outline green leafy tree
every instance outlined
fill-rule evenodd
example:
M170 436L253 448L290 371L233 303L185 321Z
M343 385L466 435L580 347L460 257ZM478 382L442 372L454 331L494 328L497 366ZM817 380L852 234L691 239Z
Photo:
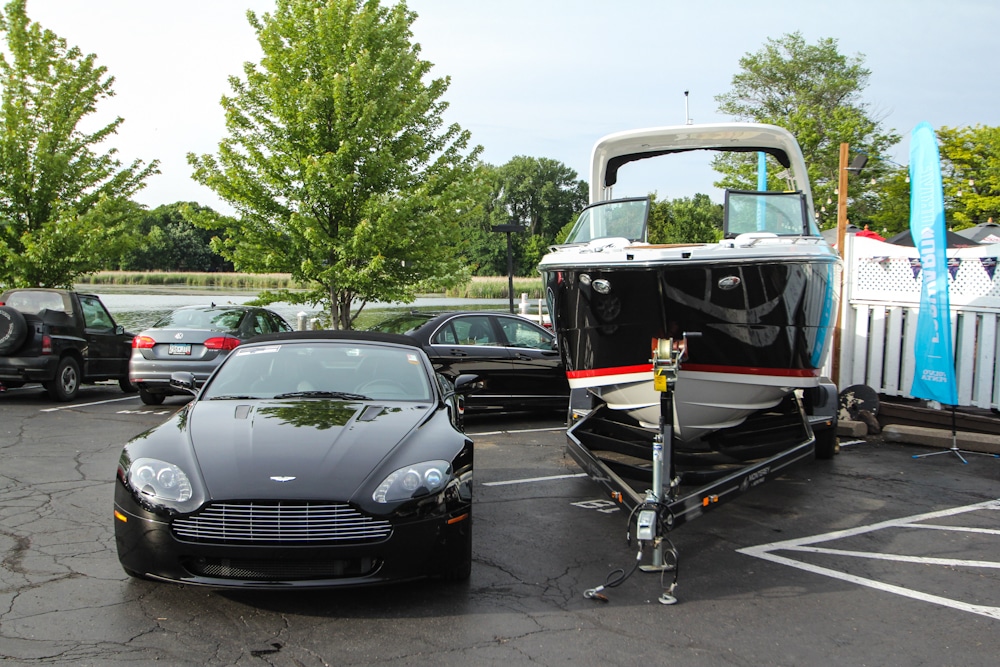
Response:
M215 216L212 210L194 203L179 202L174 204L160 206L143 214L138 226L139 242L124 254L118 265L121 270L134 271L196 271L203 272L232 271L232 264L211 250L212 239L218 232L197 227L187 218L201 216L208 218Z
M469 134L457 125L443 126L447 77L426 82L432 64L421 59L410 29L416 15L402 2L388 9L373 0L277 0L274 13L247 14L264 54L260 64L245 63L244 78L230 77L233 94L222 99L228 132L215 155L189 156L195 180L211 188L235 209L237 215L212 221L198 215L199 225L224 225L226 232L213 246L240 270L291 273L295 280L315 286L306 292L264 294L264 299L329 305L333 327L348 329L368 301L410 301L421 284L446 284L466 278L458 257L462 221L475 214L485 183L474 177L477 148L467 152Z
M151 174L157 173L155 161L145 166L138 160L123 168L113 148L101 153L94 148L116 132L123 121L121 117L90 133L79 129L80 122L95 110L98 102L113 95L113 78L96 61L96 55L83 55L80 50L28 18L24 0L13 0L4 7L0 22L7 49L0 54L0 218L0 282L10 286L68 287L79 277L113 263L131 241L131 231L141 209L129 199Z
M835 224L840 144L847 142L853 153L864 152L873 158L883 155L899 141L899 136L882 128L881 121L860 96L867 86L870 75L861 54L849 58L839 53L836 39L821 39L814 45L807 44L799 31L776 39L768 39L762 50L745 55L740 61L741 71L732 77L732 90L716 97L719 111L740 120L775 124L791 131L801 146L809 173L817 213L825 206L828 212L819 219L823 228ZM756 189L756 156L728 154L717 157L715 166L723 175L718 186L742 189ZM878 186L880 177L893 173L889 162L870 160L864 179L851 179L851 219L869 215L874 198L867 195ZM768 157L769 189L784 189L786 183L777 176L782 167Z
M959 128L942 127L937 132L942 164L942 174L949 225L956 229L963 229L989 220L1000 221L1000 127L976 126Z
M586 183L578 178L576 172L562 163L552 159L516 156L500 167L485 166L484 170L492 186L492 193L484 208L484 218L470 223L468 237L470 242L465 251L465 256L476 275L507 275L506 234L491 231L494 225L513 224L521 225L525 231L512 236L512 251L515 275L534 275L538 263L563 227L587 205L588 192Z
M692 198L680 198L669 201L657 202L653 199L648 222L648 238L651 243L712 243L721 239L723 222L723 208L721 204L713 203L707 194L697 194Z

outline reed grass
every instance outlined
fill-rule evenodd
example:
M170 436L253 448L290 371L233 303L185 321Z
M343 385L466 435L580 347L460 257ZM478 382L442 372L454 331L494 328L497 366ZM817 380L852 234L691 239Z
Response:
M223 289L258 290L301 289L307 286L294 282L289 274L276 273L264 274L209 272L163 272L104 271L79 278L77 284L95 286L180 286ZM465 284L445 291L442 295L452 298L471 298L494 299L508 298L508 278L504 276L481 277L477 275ZM543 285L540 277L515 277L513 281L515 299L527 292L529 300L543 298Z
M475 276L467 284L446 290L445 296L456 298L475 298L492 299L509 298L508 291L509 284L507 276ZM541 277L514 277L513 282L514 297L519 298L522 293L527 293L529 299L536 299L543 298L543 285Z
M147 286L179 286L259 290L270 289L295 289L303 287L291 279L290 274L273 273L262 274L213 272L160 272L103 271L77 279L77 284L88 285Z

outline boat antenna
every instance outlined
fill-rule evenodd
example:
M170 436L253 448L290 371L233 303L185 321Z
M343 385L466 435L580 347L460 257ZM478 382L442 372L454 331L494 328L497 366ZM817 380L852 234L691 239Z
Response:
M685 124L689 125L692 124L692 121L689 114L689 107L688 103L689 99L689 90L684 90L685 102Z

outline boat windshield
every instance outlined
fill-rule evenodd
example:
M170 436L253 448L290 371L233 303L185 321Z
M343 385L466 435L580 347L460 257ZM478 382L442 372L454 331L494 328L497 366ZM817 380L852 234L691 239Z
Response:
M649 207L649 197L615 200L594 204L583 210L566 239L566 244L579 244L602 238L626 238L632 242L645 241L647 219Z
M802 192L772 192L727 190L725 196L725 238L733 238L742 233L759 232L768 232L783 236L819 235L818 229L808 215L805 196Z

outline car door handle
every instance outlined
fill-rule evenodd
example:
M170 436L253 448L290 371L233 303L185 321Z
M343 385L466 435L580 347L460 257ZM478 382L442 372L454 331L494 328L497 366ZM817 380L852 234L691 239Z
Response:
M452 356L461 357L465 357L469 356L467 352L461 351L463 350L452 348L449 353Z
M522 353L515 353L514 355L514 359L519 360L528 360L528 361L532 360L532 356L526 355Z

